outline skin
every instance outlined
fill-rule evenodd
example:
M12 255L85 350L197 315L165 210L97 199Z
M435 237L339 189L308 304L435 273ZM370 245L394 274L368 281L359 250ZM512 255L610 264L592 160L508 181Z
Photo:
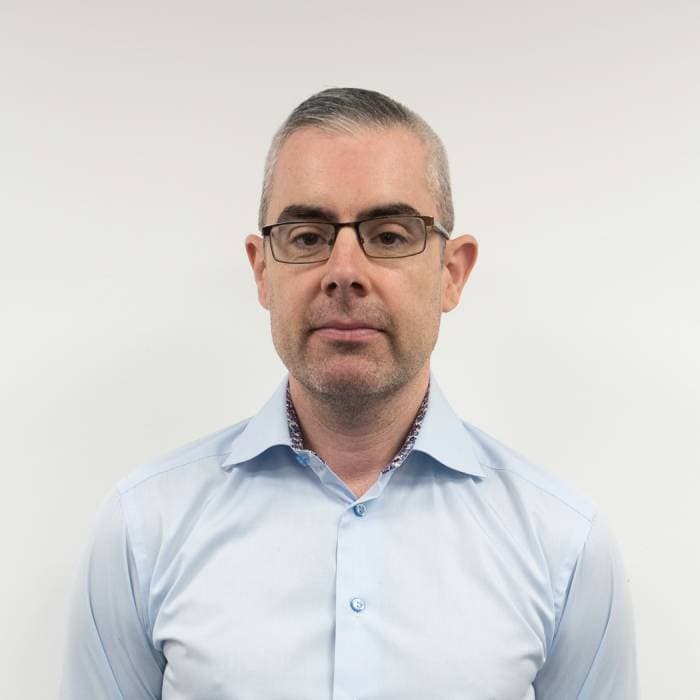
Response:
M450 239L441 256L442 236L431 232L425 252L413 257L390 260L369 259L364 255L351 227L341 229L328 262L292 266L274 260L262 236L248 235L245 248L254 273L260 304L270 312L273 344L290 373L290 390L307 446L316 451L358 497L370 487L405 439L429 383L430 356L437 340L442 313L455 309L477 256L477 241L469 234ZM417 135L402 127L383 129L366 128L351 134L330 133L313 127L294 132L281 147L275 170L266 224L277 222L285 209L294 205L323 209L335 221L353 221L365 217L371 210L400 202L438 220L437 206L426 182L426 148Z

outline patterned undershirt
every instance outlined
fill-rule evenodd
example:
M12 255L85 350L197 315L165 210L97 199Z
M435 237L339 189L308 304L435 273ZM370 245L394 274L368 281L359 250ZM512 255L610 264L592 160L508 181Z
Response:
M397 468L405 461L413 447L420 431L427 408L429 393L429 387L428 387L414 420L402 445L394 457L382 471L381 473L385 473ZM296 412L292 401L288 383L286 394L286 407L287 417L291 446L295 451L299 451L307 449L304 445L303 437Z

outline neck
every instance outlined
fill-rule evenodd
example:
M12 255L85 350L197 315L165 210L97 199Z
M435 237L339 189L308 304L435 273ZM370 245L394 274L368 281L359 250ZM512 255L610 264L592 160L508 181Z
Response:
M390 395L378 397L369 396L359 405L349 406L341 400L325 399L311 392L290 375L289 380L290 393L304 439L305 446L317 453L359 498L376 480L379 474L395 455L405 440L427 390L429 381L429 370L427 366L413 380Z

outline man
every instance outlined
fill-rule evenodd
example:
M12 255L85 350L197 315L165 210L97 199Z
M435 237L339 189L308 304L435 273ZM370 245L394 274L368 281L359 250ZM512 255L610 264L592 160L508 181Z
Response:
M470 236L451 237L453 218L446 159L439 139L421 118L385 96L365 90L332 89L309 98L292 113L274 139L267 162L260 217L261 235L248 236L246 246L261 303L270 313L273 342L290 374L264 408L253 418L186 447L124 480L105 504L80 577L72 616L63 689L63 698L188 699L510 699L634 698L636 693L633 631L624 574L610 535L590 501L455 416L431 375L429 362L443 312L454 309L477 257L477 242Z

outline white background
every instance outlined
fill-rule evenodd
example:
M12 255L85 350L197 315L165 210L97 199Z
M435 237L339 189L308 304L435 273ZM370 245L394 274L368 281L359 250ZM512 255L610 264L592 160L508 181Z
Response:
M635 596L642 695L648 700L698 697L700 604L698 600L700 327L699 318L700 7L697 2L453 2L252 3L145 1L0 3L0 429L2 434L0 698L53 698L59 680L69 590L99 502L114 483L141 462L257 411L284 371L271 346L266 315L257 305L241 242L255 227L263 158L272 132L299 101L325 86L358 86L381 90L421 113L443 137L451 158L458 231L475 234L482 252L460 308L446 317L432 366L460 415L581 488L598 502L616 528Z

